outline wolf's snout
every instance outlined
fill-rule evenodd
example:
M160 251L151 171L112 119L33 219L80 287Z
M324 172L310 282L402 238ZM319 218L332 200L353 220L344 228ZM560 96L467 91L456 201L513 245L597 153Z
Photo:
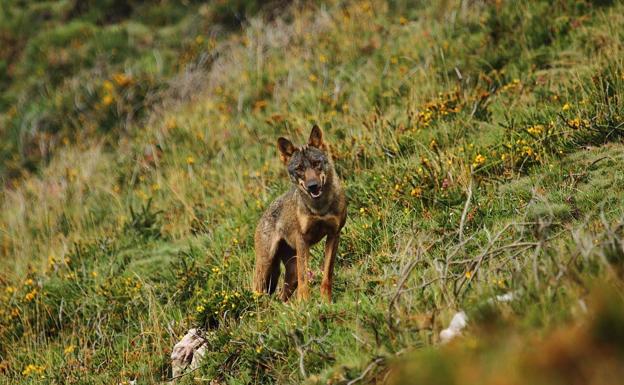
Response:
M306 183L306 187L309 192L313 193L317 193L320 189L321 185L320 185L319 181L310 181Z

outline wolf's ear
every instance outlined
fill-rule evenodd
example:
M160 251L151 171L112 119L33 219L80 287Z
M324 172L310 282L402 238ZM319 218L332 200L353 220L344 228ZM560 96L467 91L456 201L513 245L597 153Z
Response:
M323 136L323 134L321 130L318 125L314 124L314 125L310 134L308 145L311 146L315 147L319 149L324 149Z
M282 161L282 162L287 163L290 158L292 155L296 150L295 146L287 139L283 137L279 137L281 138L278 138L278 148L280 152L280 157Z

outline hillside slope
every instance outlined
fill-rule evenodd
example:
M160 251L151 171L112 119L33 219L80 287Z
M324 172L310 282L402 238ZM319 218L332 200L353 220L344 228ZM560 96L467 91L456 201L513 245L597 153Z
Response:
M57 140L49 154L28 164L15 160L6 171L0 220L0 352L0 380L9 383L153 383L170 379L169 356L172 346L189 327L203 325L208 329L209 349L201 368L181 378L181 383L408 383L415 378L424 383L516 383L536 365L535 383L569 383L565 369L584 357L577 355L564 362L550 361L547 353L569 352L556 341L568 339L603 355L601 370L616 375L622 366L622 295L624 207L624 102L624 5L619 2L561 0L521 2L437 2L431 6L409 1L338 1L291 5L276 16L250 18L241 29L192 37L194 58L204 64L167 69L166 84L149 92L158 102L142 105L140 117L128 119L127 101L147 85L135 66L122 66L92 79L93 104L84 110L77 95L37 113L26 98L5 111L2 122L55 116L74 119L71 125L43 136ZM321 303L318 287L321 245L313 249L312 298L309 303L284 303L249 291L254 261L252 232L261 213L289 184L274 143L279 135L302 142L315 122L323 128L349 199L349 215L338 252L332 305ZM466 336L449 348L439 348L439 333L460 308L468 313ZM590 355L584 360L583 383L601 383ZM551 347L540 362L517 362L508 357L529 356L542 345ZM583 326L603 337L594 346L591 332L573 332ZM21 139L25 125L16 123L11 132ZM67 82L80 86L82 75L72 74ZM197 10L183 9L181 19ZM10 160L16 149L6 146Z

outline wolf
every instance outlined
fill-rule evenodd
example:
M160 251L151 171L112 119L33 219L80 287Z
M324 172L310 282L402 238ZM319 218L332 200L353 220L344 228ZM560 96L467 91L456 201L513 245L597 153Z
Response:
M254 240L256 258L253 284L255 292L265 292L271 294L276 290L280 274L280 262L285 268L285 274L281 296L282 300L287 302L296 289L298 300L309 300L309 290L307 273L310 256L310 247L327 237L324 252L323 275L321 286L321 295L326 302L331 302L332 292L333 270L341 232L347 217L347 199L335 170L334 165L323 138L322 130L315 124L311 131L307 145L297 147L289 140L283 137L278 138L277 145L281 159L287 169L292 185L289 191L277 198L263 214L256 228Z

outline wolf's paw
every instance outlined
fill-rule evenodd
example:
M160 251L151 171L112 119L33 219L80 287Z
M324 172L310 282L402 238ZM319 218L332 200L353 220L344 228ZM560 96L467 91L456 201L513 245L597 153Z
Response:
M321 297L326 301L324 302L331 303L332 301L332 289L330 284L321 283Z
M310 296L309 288L306 286L302 287L300 286L297 290L297 299L300 301L308 301Z

